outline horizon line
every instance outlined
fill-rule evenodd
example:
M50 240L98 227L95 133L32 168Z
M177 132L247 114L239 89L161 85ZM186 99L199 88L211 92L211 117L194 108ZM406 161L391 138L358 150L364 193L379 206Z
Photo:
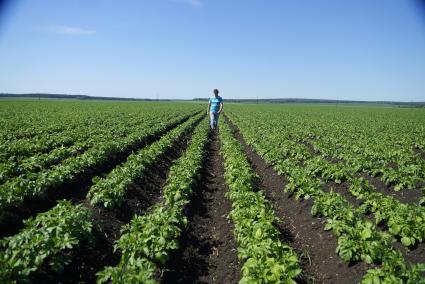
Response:
M7 96L16 97L33 97L42 95L43 96L52 96L82 98L88 98L112 100L114 99L117 100L121 99L128 100L139 100L162 101L169 101L171 100L178 101L208 100L208 98L199 97L195 97L190 99L184 99L162 98L161 99L155 98L137 98L133 97L107 96L98 96L78 94L50 93L37 92L27 93L5 93L0 93L0 97L9 97ZM366 100L344 99L313 98L309 98L303 97L304 98L286 97L281 97L277 98L237 98L225 99L225 101L275 101L296 100L303 101L301 100L310 101L323 101L332 102L373 103L400 103L425 104L425 101L419 101L387 100Z

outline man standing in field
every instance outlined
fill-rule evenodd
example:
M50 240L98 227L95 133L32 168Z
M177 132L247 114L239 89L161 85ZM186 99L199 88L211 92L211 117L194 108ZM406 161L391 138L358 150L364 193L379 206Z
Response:
M219 93L218 89L214 89L214 97L209 99L207 114L211 115L210 116L210 121L211 129L213 129L213 130L217 127L218 123L219 114L220 114L223 108L223 99L218 95Z

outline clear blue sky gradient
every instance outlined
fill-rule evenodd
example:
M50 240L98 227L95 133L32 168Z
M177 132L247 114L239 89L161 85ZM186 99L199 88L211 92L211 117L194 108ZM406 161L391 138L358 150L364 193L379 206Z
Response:
M425 14L418 2L407 0L276 0L264 1L244 0L155 0L150 1L76 0L26 0L7 5L0 16L0 92L24 93L37 92L78 94L125 97L187 99L212 96L212 89L219 88L224 98L312 98L372 100L425 101Z

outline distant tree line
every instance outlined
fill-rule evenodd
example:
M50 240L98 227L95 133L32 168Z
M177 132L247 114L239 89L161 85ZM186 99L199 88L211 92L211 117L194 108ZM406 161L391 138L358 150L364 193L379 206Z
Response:
M17 94L4 93L0 93L0 98L33 98L38 99L36 98L51 99L66 99L89 100L99 100L122 101L155 101L157 100L151 99L131 98L109 97L108 97L81 95L56 94L39 93Z
M286 103L314 103L337 104L343 103L344 104L381 104L392 105L402 107L425 107L425 102L412 102L390 101L366 101L344 100L320 99L285 98L275 98L273 99L226 99L226 102L243 103L249 103L253 104L258 103L269 103L273 104ZM20 94L0 93L0 98L24 98L47 99L65 99L88 100L97 100L120 101L174 101L176 100L164 99L132 98L110 97L93 96L83 95L61 94L35 93ZM204 102L208 101L208 98L195 98L187 101L199 101ZM186 101L181 99L178 101Z
M258 103L272 103L270 104L279 103L315 103L336 104L382 104L413 107L425 107L425 102L412 102L390 101L366 101L344 100L320 99L315 99L293 98L275 98L273 99L226 99L225 102L244 103L249 103L253 104ZM207 101L209 98L195 98L194 101Z

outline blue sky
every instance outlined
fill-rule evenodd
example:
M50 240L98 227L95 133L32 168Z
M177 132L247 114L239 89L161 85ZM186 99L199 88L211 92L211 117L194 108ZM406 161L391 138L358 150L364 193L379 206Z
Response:
M220 89L223 98L320 98L337 99L425 101L425 14L417 0L244 0L153 0L149 1L75 0L16 0L0 13L0 92L24 93L39 92L149 98L176 98L187 99L210 96L214 88Z

